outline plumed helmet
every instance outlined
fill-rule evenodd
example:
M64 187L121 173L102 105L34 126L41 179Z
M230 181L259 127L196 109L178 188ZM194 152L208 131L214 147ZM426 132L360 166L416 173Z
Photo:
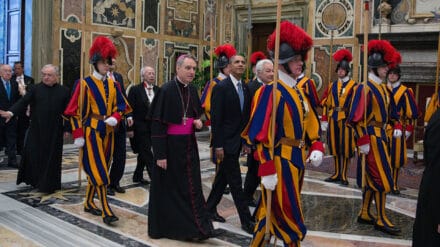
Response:
M288 21L283 21L280 25L280 41L279 60L279 64L284 64L292 60L295 55L301 55L303 61L307 59L307 53L312 46L313 42L311 38L304 30L292 23ZM275 43L276 35L276 30L268 38L267 45L267 49L271 57L274 58Z
M341 49L339 50L333 54L333 57L336 62L338 62L336 69L336 73L339 68L345 69L344 70L348 73L350 70L350 63L352 60L352 55L349 49Z
M250 61L252 66L256 65L259 60L265 59L267 58L265 54L264 53L260 51L255 51L257 52L252 53L250 59Z
M401 54L397 51L396 51L391 62L390 62L389 66L388 75L389 73L393 73L397 74L399 79L400 79L401 75L401 69L399 65L400 65L402 61Z
M215 61L214 66L217 69L222 69L226 67L229 63L229 59L233 56L236 55L236 50L233 45L229 44L224 44L215 48L214 53L216 54L217 58Z
M376 68L392 64L396 58L395 56L396 50L390 43L389 41L383 40L371 40L368 44L368 64L369 68Z
M89 51L89 56L90 62L91 64L95 64L99 61L108 61L109 64L111 64L112 59L116 57L117 53L116 47L114 45L112 41L108 38L104 36L98 36L93 42L91 47Z
M401 75L401 69L399 65L398 65L394 67L389 69L388 72L388 74L393 73L397 74L399 79L400 79Z

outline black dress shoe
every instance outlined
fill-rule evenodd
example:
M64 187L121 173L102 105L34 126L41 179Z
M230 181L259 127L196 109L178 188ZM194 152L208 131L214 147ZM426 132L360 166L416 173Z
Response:
M223 223L226 222L225 218L221 216L216 212L212 215L212 220L215 221Z
M100 209L96 208L88 208L84 207L84 211L93 215L98 216L102 215L102 211Z
M241 228L247 233L253 235L254 231L255 225L253 222L249 222L249 223L242 225Z
M373 219L364 219L360 216L357 217L357 222L361 224L372 225L374 225L375 224L375 220Z
M340 181L340 179L339 178L335 178L329 177L327 178L323 181L328 182L336 183Z
M349 182L345 180L341 180L341 185L346 186L348 186Z
M108 225L111 225L111 223L119 220L118 217L117 217L113 215L109 216L105 216L103 219L103 222Z
M121 193L125 193L126 192L124 188L123 188L119 185L115 185L117 186L111 186L116 192Z
M400 190L398 189L393 189L392 192L394 195L399 195L400 194Z
M140 183L146 185L150 184L150 181L147 180L143 178L133 178L133 182L136 183Z
M230 188L231 187L227 186L224 191L224 192L222 193L226 195L230 193Z
M395 227L386 226L382 226L375 224L374 227L375 230L381 231L388 234L393 235L395 236L400 235L401 231L399 228Z
M115 194L115 192L113 188L114 187L108 186L107 191L107 195L114 196Z

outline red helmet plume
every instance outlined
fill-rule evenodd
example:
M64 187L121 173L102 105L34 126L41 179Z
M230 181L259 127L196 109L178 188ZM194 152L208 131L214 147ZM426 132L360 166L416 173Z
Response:
M225 55L228 59L235 55L236 55L236 50L234 46L230 44L223 44L225 45L218 46L214 51L218 58L219 57L222 55Z
M394 55L390 63L389 64L389 68L392 69L396 68L398 65L402 63L402 58L400 52L396 51L395 51Z
M279 63L283 64L289 61L296 55L301 55L303 60L307 60L307 52L313 45L312 39L303 29L288 21L283 21L280 25L280 52ZM272 58L274 57L275 42L276 34L275 30L268 38L267 44L267 48Z
M233 45L229 44L223 44L225 45L218 46L214 51L214 52L217 56L217 58L214 65L216 67L214 68L220 69L224 68L228 65L229 61L229 60L232 56L236 55L236 50Z
M104 36L98 36L93 42L91 47L89 51L89 55L90 63L94 64L101 60L110 60L111 63L111 59L116 57L117 53L116 47L114 45L112 41L108 38Z
M251 65L256 65L256 63L260 60L265 59L267 58L265 54L264 53L260 51L255 51L257 52L252 53L250 59Z
M339 50L333 54L333 57L336 62L341 62L342 60L346 60L347 62L351 62L352 60L352 55L350 51L351 50L345 49L341 49Z
M395 57L396 49L392 46L390 42L386 40L371 40L368 44L368 65L372 68L377 68L377 67L391 64L396 58Z

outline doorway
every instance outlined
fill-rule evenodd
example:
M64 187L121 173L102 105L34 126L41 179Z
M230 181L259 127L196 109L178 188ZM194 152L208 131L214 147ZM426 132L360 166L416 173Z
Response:
M275 22L271 23L253 23L252 34L252 52L258 51L262 51L263 52L269 57L269 55L267 51L267 40L269 35L275 30L276 24Z

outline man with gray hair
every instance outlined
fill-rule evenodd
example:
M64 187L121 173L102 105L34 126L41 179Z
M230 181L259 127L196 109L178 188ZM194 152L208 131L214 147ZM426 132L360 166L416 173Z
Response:
M132 87L128 95L128 100L134 112L132 112L134 123L128 130L128 135L132 137L132 147L134 152L138 154L136 168L133 175L133 183L149 184L150 182L142 177L145 167L151 180L154 161L153 154L151 148L151 119L148 118L148 114L151 108L151 105L156 94L159 89L159 87L155 85L156 79L155 69L149 66L144 66L140 72L142 82Z
M8 110L20 97L18 87L18 83L12 80L12 69L10 65L6 64L0 64L0 76L1 80L0 93L0 110ZM16 144L17 122L17 117L13 117L8 123L4 119L0 119L0 146L5 148L5 153L7 153L8 159L8 166L14 168L18 168L17 164L16 153Z
M68 88L58 83L59 75L59 71L57 66L50 64L46 64L41 71L42 83L29 88L28 92L7 111L0 111L0 115L5 118L6 123L18 114L26 110L27 106L30 105L30 127L24 145L20 166L17 177L17 184L23 182L36 188L39 192L48 193L52 193L57 190L61 189L61 171L63 140L63 131L66 138L69 132L69 124L63 120L62 115L69 101L70 95Z

